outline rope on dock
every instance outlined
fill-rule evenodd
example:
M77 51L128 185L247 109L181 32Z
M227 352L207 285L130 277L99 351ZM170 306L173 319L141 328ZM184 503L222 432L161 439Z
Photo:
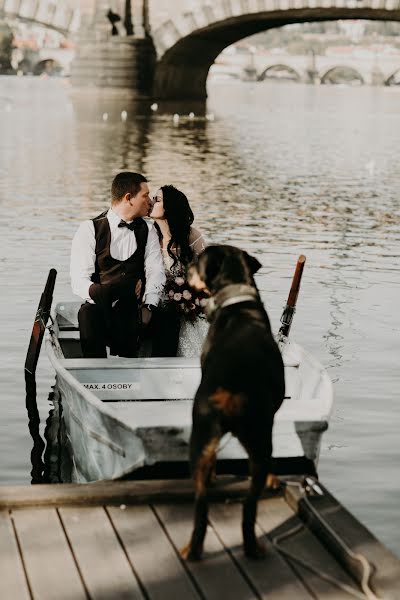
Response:
M334 577L324 572L283 548L280 544L281 541L288 538L305 529L305 525L301 523L280 535L272 538L272 543L281 554L292 560L312 572L319 577L327 581L356 598L363 600L384 600L384 598L378 598L369 585L369 581L372 574L372 566L364 555L354 552L336 533L319 513L315 509L308 499L306 491L303 485L296 481L286 481L286 485L292 485L297 487L301 493L302 499L316 518L342 548L347 555L353 560L357 561L361 564L362 574L360 584L362 592L355 590L346 584Z

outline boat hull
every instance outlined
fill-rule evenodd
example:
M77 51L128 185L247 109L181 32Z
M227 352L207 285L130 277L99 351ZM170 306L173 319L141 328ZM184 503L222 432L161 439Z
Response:
M56 373L56 388L61 404L62 418L73 464L72 475L72 481L81 483L102 480L118 479L132 472L146 464L146 454L142 441L118 419L96 406L88 402L84 394L70 384L62 374Z
M164 466L171 474L171 465L186 465L186 470L177 467L176 471L188 472L188 462L192 404L201 376L200 360L183 358L157 359L153 358L131 359L118 358L98 359L66 358L62 348L65 339L69 343L77 338L77 331L59 331L56 318L55 326L46 339L47 353L56 372L56 387L61 401L63 423L72 453L73 469L72 481L85 482L126 477L138 471L143 472ZM287 397L276 415L273 430L273 454L276 470L281 473L315 472L319 455L322 434L328 426L333 400L332 385L326 371L316 359L297 344L287 343L281 348L284 360ZM230 433L221 440L217 458L227 472L242 472L247 456L240 444Z

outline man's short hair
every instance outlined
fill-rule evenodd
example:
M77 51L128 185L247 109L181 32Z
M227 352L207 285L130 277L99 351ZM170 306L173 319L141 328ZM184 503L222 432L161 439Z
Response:
M111 186L111 197L113 203L117 203L121 201L125 194L130 193L135 197L140 190L142 183L147 182L147 179L142 175L138 173L130 172L121 172L115 176Z

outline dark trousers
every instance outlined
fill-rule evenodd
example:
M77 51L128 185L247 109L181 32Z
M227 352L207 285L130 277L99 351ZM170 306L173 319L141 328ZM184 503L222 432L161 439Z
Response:
M162 308L158 308L154 313L151 320L150 334L152 341L152 357L172 357L176 356L177 352L179 338L181 318L177 312Z
M78 318L82 351L84 358L107 358L106 346L110 346L110 354L131 358L136 356L138 346L139 326L140 328L138 307L136 303L119 300L114 307L105 308L98 304L84 303L78 313Z

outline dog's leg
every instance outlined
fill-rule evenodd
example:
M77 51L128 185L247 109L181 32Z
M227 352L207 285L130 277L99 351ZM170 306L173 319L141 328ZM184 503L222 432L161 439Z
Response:
M216 452L214 452L214 454L210 460L210 466L208 474L206 483L207 487L213 486L216 482Z
M255 531L255 524L257 509L257 502L264 488L267 471L266 464L250 460L251 466L251 483L248 495L243 504L243 512L242 527L244 550L247 557L257 559L264 558L266 551L265 546L256 538Z
M207 487L208 480L213 467L216 449L221 435L209 430L208 436L204 431L199 440L195 427L193 427L191 439L191 460L195 489L195 504L194 527L190 541L188 545L182 549L181 554L182 557L189 560L200 560L203 552L203 546L207 528L208 516Z
M272 490L276 491L281 489L282 488L282 484L279 478L279 477L272 473L268 473L266 480L266 487Z
M255 559L260 559L265 557L266 551L265 545L259 540L257 540L255 533L255 525L257 509L257 502L265 486L266 478L268 470L268 463L267 458L269 454L265 444L255 445L247 440L245 443L240 440L248 453L249 457L251 480L250 488L247 496L243 504L242 528L244 549L246 556Z

